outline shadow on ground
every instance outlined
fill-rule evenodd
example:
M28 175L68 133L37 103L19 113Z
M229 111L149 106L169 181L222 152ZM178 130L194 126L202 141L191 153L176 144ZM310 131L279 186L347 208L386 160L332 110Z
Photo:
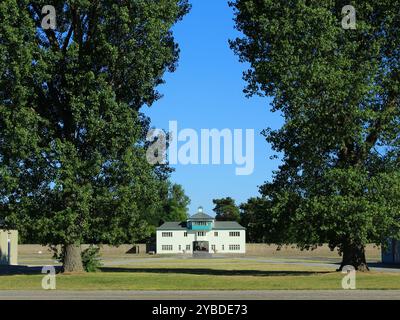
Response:
M240 269L236 270L216 269L208 268L139 268L131 267L133 268L117 267L102 267L99 271L106 273L134 273L175 274L204 275L227 276L303 276L321 274L326 274L334 272L334 270L330 271L316 271L294 270L288 270L284 271L276 270L270 270L266 271L260 270L244 270ZM25 266L21 265L17 266L10 266L0 265L0 276L15 275L35 275L42 274L42 266ZM368 267L379 268L385 268L389 269L394 268L399 268L400 265L390 265L379 263L370 263ZM56 273L61 273L61 267L56 265Z
M100 270L107 273L111 272L120 273L118 272L140 273L169 273L174 274L178 273L180 274L203 275L228 276L286 276L295 275L302 276L307 275L324 274L332 272L330 271L283 271L275 270L271 271L253 270L231 270L221 269L199 268L133 268L111 267L104 267Z
M11 275L27 275L42 274L42 266L33 266L35 267L29 266L22 266L24 265L12 266L0 265L0 276ZM55 267L57 274L61 271L61 267Z

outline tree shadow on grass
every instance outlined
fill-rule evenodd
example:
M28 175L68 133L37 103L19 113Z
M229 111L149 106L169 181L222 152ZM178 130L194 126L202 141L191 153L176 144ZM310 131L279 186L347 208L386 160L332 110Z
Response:
M0 265L0 276L21 275L33 275L42 274L42 270L43 266L34 266L14 265ZM60 266L54 266L56 271L56 273L58 273L62 270Z
M369 268L370 267L386 269L398 269L400 268L400 264L399 263L395 264L393 263L391 264L379 262L375 262L377 263L368 263Z
M133 268L111 267L102 267L100 271L110 273L110 272L119 273L123 272L134 273L154 273L177 274L206 275L223 276L291 276L295 275L300 276L305 276L319 274L325 274L333 272L331 271L302 271L290 270L286 271L272 270L268 271L258 270L231 270L221 269L199 268Z

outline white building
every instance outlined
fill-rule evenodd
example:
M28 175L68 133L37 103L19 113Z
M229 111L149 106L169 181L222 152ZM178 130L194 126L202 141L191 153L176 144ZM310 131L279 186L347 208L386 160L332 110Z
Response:
M200 207L197 213L190 217L187 221L181 222L166 222L157 229L156 240L156 250L157 254L185 253L202 252L229 254L238 253L242 254L246 252L246 239L245 228L235 221L217 221L212 217L204 213L202 208Z

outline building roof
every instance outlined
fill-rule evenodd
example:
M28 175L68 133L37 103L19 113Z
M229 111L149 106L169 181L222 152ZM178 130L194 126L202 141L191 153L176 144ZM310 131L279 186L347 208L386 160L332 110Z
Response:
M214 220L214 218L207 214L203 212L203 208L201 207L199 207L198 210L198 212L189 217L189 220Z
M242 226L236 221L215 221L212 230L245 230L246 228ZM158 230L187 230L187 222L166 222L156 229ZM203 208L199 207L197 213L191 216L188 220L191 221L200 221L198 220L206 221L215 220L215 218L210 216L203 212Z
M215 221L214 224L213 230L244 230L247 229L238 223L239 222L233 221Z
M214 225L212 230L245 230L246 228L240 225L238 222L234 221L216 221L215 220ZM172 230L170 231L179 230L187 230L185 222L166 222L156 229L158 230Z
M199 212L195 214L190 217L189 220L214 220L214 218L202 212Z
M186 230L186 222L165 222L165 223L161 225L161 226L156 229L158 230Z

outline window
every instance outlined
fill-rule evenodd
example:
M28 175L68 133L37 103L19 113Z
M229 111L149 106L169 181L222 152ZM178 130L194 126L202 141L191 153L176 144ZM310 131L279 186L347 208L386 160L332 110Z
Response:
M218 237L218 232L214 232L214 236L217 237Z
M173 246L171 245L162 245L162 251L172 251L173 250Z
M232 251L239 251L240 249L240 245L229 245L229 250Z
M187 237L188 233L186 232L184 232L184 237Z
M215 245L211 245L212 252L213 250L215 253L216 249L216 246Z
M222 245L222 252L224 249L224 245Z
M162 237L172 237L173 235L173 233L171 232L162 232Z
M201 237L205 236L205 232L198 232L197 235Z
M196 225L201 226L206 226L208 223L205 221L198 221L193 223Z
M229 232L229 236L232 237L239 237L240 236L240 232Z
M186 250L189 251L190 251L190 245L186 245Z

